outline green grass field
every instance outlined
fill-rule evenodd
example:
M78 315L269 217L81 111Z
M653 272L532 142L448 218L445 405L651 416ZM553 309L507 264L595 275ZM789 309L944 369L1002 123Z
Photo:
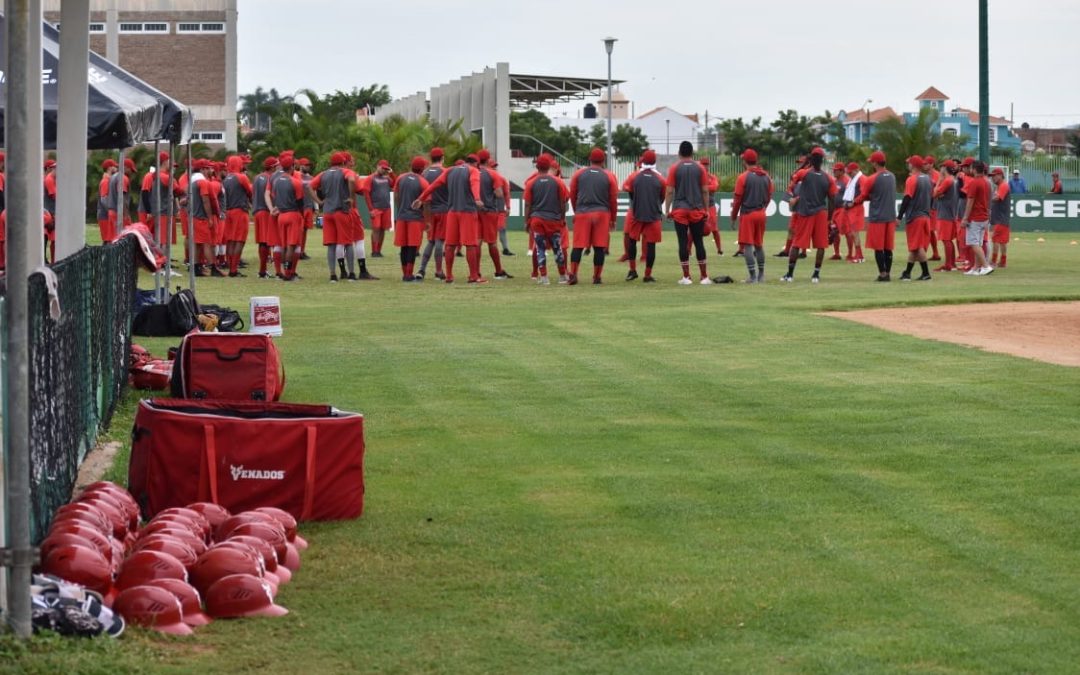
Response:
M26 646L0 641L0 669L23 672L313 672L578 673L788 672L1069 673L1080 668L1080 370L888 333L815 313L857 307L1080 297L1076 235L1018 235L1007 269L983 279L940 274L931 283L873 284L874 264L826 263L822 285L809 285L810 265L803 261L791 286L776 282L785 269L770 257L767 286L678 287L671 234L661 250L655 287L623 282L624 266L609 265L604 286L538 287L529 282L525 255L509 259L513 280L476 287L399 283L395 254L373 264L380 283L327 285L317 258L301 269L304 281L290 285L256 279L203 281L198 298L244 310L251 295L281 295L286 334L278 340L288 367L287 401L325 402L367 414L366 514L357 521L303 525L311 544L298 575L277 597L292 613L281 619L218 621L184 640L134 630L118 643L36 640ZM710 273L744 277L742 259L713 258ZM131 394L109 434L126 439L136 396ZM170 340L139 340L159 354ZM126 478L126 452L112 476Z

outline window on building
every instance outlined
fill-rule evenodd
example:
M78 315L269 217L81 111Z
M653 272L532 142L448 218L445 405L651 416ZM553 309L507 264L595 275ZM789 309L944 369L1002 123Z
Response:
M194 132L192 138L195 140L206 142L224 142L225 138L225 132L209 131L203 131L201 132Z
M144 32L149 33L167 34L170 32L168 23L160 22L162 23L144 23Z
M216 22L181 22L177 24L177 34L219 34L225 32L225 24Z
M945 135L954 136L954 137L958 135L958 133L957 129L953 128L945 128L942 133Z
M989 126L989 143L997 143L997 128L993 126Z
M122 34L167 34L170 32L168 23L160 22L134 23L136 22L120 22L118 31Z
M89 24L89 33L106 33L106 27L104 23L98 23L94 22Z
M143 32L143 23L119 23L119 33L139 33Z

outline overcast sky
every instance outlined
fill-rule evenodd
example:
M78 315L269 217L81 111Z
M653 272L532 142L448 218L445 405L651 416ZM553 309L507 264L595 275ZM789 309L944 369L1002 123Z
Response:
M288 95L303 87L320 93L385 82L396 99L507 60L512 72L606 78L605 35L617 36L612 71L639 113L664 104L684 113L709 113L710 117L772 118L780 108L795 108L805 114L856 109L869 97L874 108L890 105L899 112L915 110L914 97L933 84L951 98L950 105L978 109L978 37L976 0L936 0L807 2L803 0L749 0L736 3L644 0L504 2L293 0L239 0L239 93L247 93L259 85ZM991 113L1007 118L1014 103L1016 122L1048 127L1080 123L1080 39L1080 0L990 0ZM583 102L556 105L547 112L576 116Z

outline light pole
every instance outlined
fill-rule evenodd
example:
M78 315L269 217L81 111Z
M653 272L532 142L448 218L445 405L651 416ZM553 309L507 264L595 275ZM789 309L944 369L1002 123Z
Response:
M870 115L869 104L873 102L873 98L869 98L863 103L863 107L865 114L865 122L867 129L867 134L869 134ZM865 139L860 138L860 141L864 141Z
M606 37L604 41L605 48L607 55L608 74L607 93L607 155L609 163L613 161L612 148L612 63L611 58L614 44L618 39L611 37Z
M670 119L665 119L666 129L665 155L670 155Z

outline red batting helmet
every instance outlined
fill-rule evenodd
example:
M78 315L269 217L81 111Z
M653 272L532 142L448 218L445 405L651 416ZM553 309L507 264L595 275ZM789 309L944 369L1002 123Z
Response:
M83 586L104 596L108 595L112 587L112 567L100 552L82 546L69 544L58 546L52 549L41 566L41 571Z
M196 588L185 582L174 579L156 579L148 582L144 585L162 588L172 593L180 601L182 612L182 621L189 626L200 626L210 623L210 618L203 613L201 596Z
M182 562L170 554L156 550L138 550L123 561L116 583L117 588L121 590L142 584L152 579L163 578L173 578L187 581L187 572Z
M247 574L235 574L223 577L215 582L206 594L207 613L214 618L235 618L261 616L275 617L287 614L288 610L274 603L270 587L261 579L256 576Z
M218 545L208 550L200 556L191 570L191 582L204 596L212 584L223 577L234 574L250 574L257 577L261 577L263 572L261 557L248 547L247 551L229 546ZM242 546L241 542L236 542L237 546Z
M155 586L141 585L126 589L118 595L113 604L113 610L122 616L127 622L169 634L186 636L193 633L191 627L183 622L183 612L181 602L171 591Z

